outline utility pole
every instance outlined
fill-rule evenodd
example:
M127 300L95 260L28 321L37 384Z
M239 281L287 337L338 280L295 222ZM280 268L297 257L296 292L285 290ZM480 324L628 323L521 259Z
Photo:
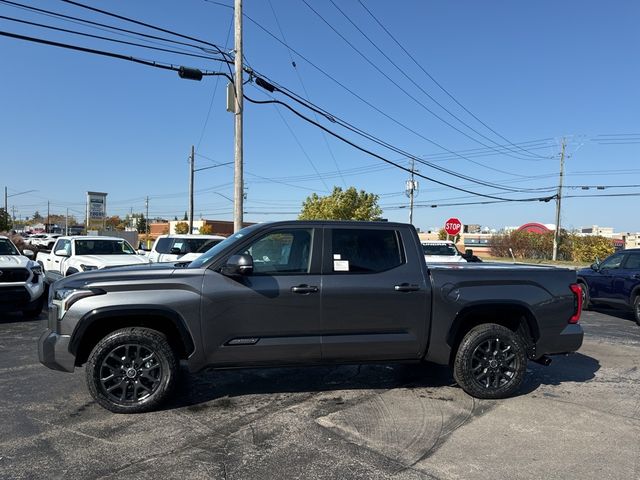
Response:
M149 198L147 195L145 202L146 211L145 228L146 232L145 233L145 239L147 246L148 249L149 247Z
M66 207L65 225L65 236L68 236L68 229L69 209L67 208Z
M192 144L191 151L191 155L189 161L189 199L188 220L189 228L188 232L190 235L193 231L193 222L194 200L194 172L195 154L194 147Z
M411 164L411 178L406 183L406 189L405 193L406 193L410 200L410 212L409 223L413 225L413 220L414 200L415 192L418 188L418 184L414 177L415 161L416 160L412 159Z
M50 232L50 201L48 201L47 204L47 222L45 228L45 232L48 233Z
M8 215L8 197L7 186L5 186L4 191L4 211L5 215Z
M552 260L555 261L557 260L558 247L559 241L560 228L561 208L561 203L563 183L564 171L565 148L566 144L564 137L562 141L560 159L560 167L559 184L556 199L556 226L554 234L553 245L553 251Z
M243 57L242 34L242 0L235 0L234 16L235 18L235 98L236 102L235 109L235 119L234 172L234 233L243 228L243 133Z

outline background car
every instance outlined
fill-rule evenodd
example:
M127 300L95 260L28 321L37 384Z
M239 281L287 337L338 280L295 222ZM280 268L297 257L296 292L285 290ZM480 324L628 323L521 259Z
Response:
M26 317L37 317L42 311L45 298L45 288L42 269L38 263L24 255L21 255L14 243L7 236L0 236L0 312L21 311ZM25 254L33 257L33 252L29 250L23 250Z
M181 235L176 234L174 235L162 235L157 238L151 250L148 254L149 259L154 262L193 261L210 248L225 239L225 237L216 235L191 235L187 234Z
M640 326L640 249L628 249L613 254L601 262L596 261L591 267L578 270L578 282L582 285L583 299L583 308L587 309L592 305L604 305L615 308L632 309L635 320Z
M448 262L461 263L467 263L465 259L452 241L444 241L423 241L421 242L426 263L443 263Z

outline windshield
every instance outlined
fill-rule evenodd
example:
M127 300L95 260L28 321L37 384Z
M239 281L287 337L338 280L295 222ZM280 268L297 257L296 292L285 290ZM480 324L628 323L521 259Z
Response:
M451 244L422 244L424 255L450 256L454 256L459 255L459 253L455 246Z
M246 227L217 244L212 247L195 260L188 265L188 268L199 268L203 265L208 262L218 254L229 246L239 241L248 234L252 232L259 225L251 225L253 226Z
M194 251L196 252L194 253L203 253L207 251L214 246L223 241L223 239L210 239Z
M75 247L75 255L112 255L135 254L136 253L129 243L124 240L113 240L91 239L85 240L76 240Z
M19 255L19 253L15 246L7 239L0 239L0 255Z

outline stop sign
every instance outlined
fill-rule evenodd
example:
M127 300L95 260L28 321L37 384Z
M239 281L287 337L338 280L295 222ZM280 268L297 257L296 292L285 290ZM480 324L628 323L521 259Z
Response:
M448 219L445 224L444 229L447 234L452 236L456 235L461 232L462 226L460 220L454 217L449 219Z

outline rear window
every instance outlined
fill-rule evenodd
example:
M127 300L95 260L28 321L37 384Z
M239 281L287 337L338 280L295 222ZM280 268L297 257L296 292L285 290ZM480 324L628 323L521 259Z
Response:
M457 249L453 245L449 244L422 244L424 255L450 256L454 256L458 254Z
M331 250L333 270L336 273L346 272L357 273L373 273L386 271L404 264L403 253L398 231L392 230L366 229L332 229L332 246Z

